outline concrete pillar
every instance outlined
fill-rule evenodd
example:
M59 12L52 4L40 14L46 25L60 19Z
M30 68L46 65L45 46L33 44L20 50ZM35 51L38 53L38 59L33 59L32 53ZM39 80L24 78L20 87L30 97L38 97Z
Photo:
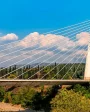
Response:
M89 41L88 47L88 51L86 59L85 72L84 76L84 80L90 80L90 43Z

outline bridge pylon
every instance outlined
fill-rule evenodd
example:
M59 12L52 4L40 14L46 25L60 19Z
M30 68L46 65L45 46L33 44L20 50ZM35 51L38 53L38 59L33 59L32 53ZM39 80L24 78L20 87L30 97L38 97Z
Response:
M85 72L84 76L84 80L90 80L90 41L88 45L88 50L86 59Z

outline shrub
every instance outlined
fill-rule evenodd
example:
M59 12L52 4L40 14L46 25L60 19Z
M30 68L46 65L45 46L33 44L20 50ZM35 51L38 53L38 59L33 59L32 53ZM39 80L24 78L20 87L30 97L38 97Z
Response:
M62 90L58 92L59 93L55 96L56 97L52 99L51 104L52 112L90 112L90 100L83 96L79 93L75 93L73 90L69 90L63 89Z
M3 101L5 93L5 89L4 88L0 86L0 102Z
M6 92L4 98L4 102L8 103L12 103L12 99L11 95L12 97L12 92Z
M24 87L20 89L18 93L19 94L14 95L13 93L12 98L12 103L15 104L20 104L24 107L29 107L33 109L37 110L41 109L41 104L42 98L41 97L41 93L36 92L35 89L28 87Z
M20 95L18 94L13 94L12 97L12 103L15 104L20 104L21 102Z

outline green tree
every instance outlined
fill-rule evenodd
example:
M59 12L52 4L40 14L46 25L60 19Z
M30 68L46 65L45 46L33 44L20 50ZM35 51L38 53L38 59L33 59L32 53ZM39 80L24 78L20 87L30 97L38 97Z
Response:
M74 91L77 92L82 93L82 96L83 94L86 98L90 98L90 89L87 85L87 87L79 85L80 84L76 84L73 88Z
M27 88L23 88L20 92L21 95L23 96L21 100L22 100L21 103L22 106L25 107L31 107L33 109L38 109L39 107L39 102L38 102L41 98L40 99L40 94L37 92L32 88L26 87Z
M41 93L37 92L32 88L28 87L24 87L20 89L18 93L19 94L13 94L12 97L12 103L15 104L20 104L24 107L26 107L36 110L40 110L41 108L41 103L42 105L41 101L42 101Z
M79 93L75 93L73 90L69 90L63 89L62 90L58 92L59 93L55 96L56 97L52 99L51 104L52 112L90 112L90 100L83 96Z
M77 92L82 92L80 93L85 94L87 90L85 87L80 85L81 84L76 84L73 88L74 91Z
M5 93L5 89L4 88L0 86L0 101L3 101Z
M4 98L4 102L8 103L12 103L12 99L11 95L12 97L12 92L6 92Z
M13 79L17 76L15 74L11 74L6 78L11 79Z
M15 104L21 104L21 100L22 102L21 98L22 99L21 97L23 97L19 95L21 94L12 94L12 103Z

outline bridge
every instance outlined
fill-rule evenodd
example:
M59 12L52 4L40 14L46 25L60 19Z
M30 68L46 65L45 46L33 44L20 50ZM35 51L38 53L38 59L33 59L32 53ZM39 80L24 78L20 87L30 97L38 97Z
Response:
M55 30L46 33L40 34L37 32L32 33L26 36L24 39L11 41L12 39L10 41L11 34L7 35L1 37L0 52L0 85L29 85L33 86L44 85L52 85L56 84L61 85L84 84L89 84L90 80L90 42L89 44L90 39L90 35L89 31L90 25L90 20L89 20L69 26ZM7 40L9 40L4 42L5 38Z
M3 86L7 86L5 85L12 86L10 85L15 86L28 86L26 85L35 86L33 87L37 86L36 87L42 85L73 85L78 84L85 85L89 85L90 81L90 80L34 80L36 79L32 80L33 79L29 80L25 80L21 79L22 80L0 80L0 85Z

